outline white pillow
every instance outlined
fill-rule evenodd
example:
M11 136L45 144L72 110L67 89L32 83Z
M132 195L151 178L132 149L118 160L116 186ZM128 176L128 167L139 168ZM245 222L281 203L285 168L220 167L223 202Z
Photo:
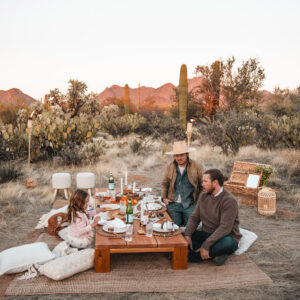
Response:
M56 257L49 249L46 243L42 242L38 242L36 243L26 244L21 246L10 248L5 250L0 253L0 275L3 275L5 273L9 274L21 272L27 270L29 265L37 263L41 264L46 262Z
M79 249L70 247L68 242L66 241L62 241L64 242L60 242L52 251L52 253L57 257L55 258L62 257L68 255L72 253L78 252L78 250Z
M94 266L94 249L85 249L68 255L66 256L60 257L43 265L39 268L39 272L44 275L54 280L62 280L80 272L88 270Z
M35 229L41 229L45 227L48 227L48 219L52 216L56 214L61 212L66 213L67 213L68 205L65 205L64 207L57 209L52 209L49 213L42 215Z
M238 249L234 252L234 254L239 255L247 251L249 247L253 244L258 237L255 233L244 229L240 228L240 233L242 234L242 238L240 240L238 245Z

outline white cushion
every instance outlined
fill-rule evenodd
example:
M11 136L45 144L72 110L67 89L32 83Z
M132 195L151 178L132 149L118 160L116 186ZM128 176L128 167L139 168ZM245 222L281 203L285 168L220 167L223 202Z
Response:
M43 215L41 217L35 229L41 229L45 227L48 227L48 219L55 214L60 213L60 212L67 213L68 207L68 205L66 205L58 209L52 209L50 212Z
M70 226L67 227L59 231L58 232L59 237L63 239L63 240L68 242L68 234L70 227Z
M88 270L94 266L94 249L85 249L68 255L66 256L60 257L50 262L43 265L39 268L39 272L44 275L54 280L61 280L69 277L80 272Z
M28 266L32 264L37 264L35 263L41 264L46 262L56 257L49 249L46 243L42 242L38 242L36 243L26 244L21 246L10 248L5 250L0 253L0 275L6 273L8 274L21 272L27 270Z
M238 249L234 252L234 254L239 255L247 251L249 248L255 241L258 237L255 233L244 229L240 228L240 233L242 234L242 238L240 240L238 245Z
M70 188L71 186L71 175L68 173L56 173L52 175L52 185L54 189L63 189Z
M95 176L93 173L87 172L81 172L83 173L78 173L76 178L77 188L85 189L94 188L95 186Z

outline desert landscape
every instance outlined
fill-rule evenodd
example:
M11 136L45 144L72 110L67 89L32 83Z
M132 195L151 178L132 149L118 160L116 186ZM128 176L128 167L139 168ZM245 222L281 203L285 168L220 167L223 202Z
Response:
M100 1L44 2L14 0L0 2L1 45L0 50L0 64L6 72L0 72L0 275L0 299L274 299L300 299L300 110L299 59L298 20L299 4L291 0L276 3L266 0L255 2L225 1L214 0L209 3L191 0L184 4L174 1L143 3L134 0L104 4ZM142 220L142 203L155 198L164 223L168 217L165 199L161 199L163 179L168 165L175 161L177 176L184 176L175 156L188 154L203 170L219 169L225 177L225 188L237 199L240 227L258 238L250 241L242 255L231 255L218 267L210 260L199 263L187 262L188 234L184 235L185 225L171 232L156 231L156 236L143 236L148 231L139 222L141 238L156 243L155 251L138 243L135 249L125 237L129 226ZM106 190L110 191L108 199L119 189L125 193L116 195L121 199L125 196L132 197L134 208L127 204L125 215L126 230L118 234L103 231L106 220L99 216L86 221L85 226L96 235L92 248L74 246L69 238L47 229L52 209L59 209L68 226L75 221L68 215L67 207L84 213L91 204L86 193L80 206L70 196L78 187L77 175L88 172L94 181L86 190L102 201ZM32 262L21 272L17 267L3 268L8 262L5 255L21 245L44 243L52 259ZM64 278L55 279L42 272L43 266L63 257L82 256L85 250L90 250L90 264L79 270L80 262L72 264L79 269ZM57 187L53 174L69 173L57 178L71 178L70 187ZM174 153L175 143L180 141L187 145L186 151ZM60 244L66 247L62 256L55 251ZM163 242L174 236L178 234L177 243ZM140 188L141 196L135 193L133 186ZM142 193L142 188L152 189L151 193ZM173 189L178 189L181 183L176 182ZM126 177L131 188L123 183ZM125 241L125 246L115 246Z

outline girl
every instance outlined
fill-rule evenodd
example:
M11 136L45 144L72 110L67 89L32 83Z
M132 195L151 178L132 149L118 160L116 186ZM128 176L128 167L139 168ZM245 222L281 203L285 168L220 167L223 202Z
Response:
M93 232L93 228L96 227L101 217L97 216L92 224L90 224L86 211L89 201L89 194L82 190L78 189L71 195L68 210L68 220L71 224L70 229L68 233L68 239L71 246L78 248L89 248L93 247L94 236ZM91 211L87 213L91 216L95 215L96 210Z

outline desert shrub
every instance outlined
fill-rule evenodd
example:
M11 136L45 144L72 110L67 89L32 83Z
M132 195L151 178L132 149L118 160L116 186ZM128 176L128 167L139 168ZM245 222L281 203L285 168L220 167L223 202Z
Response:
M70 143L78 145L85 142L89 142L95 135L100 125L97 117L94 117L83 114L72 118L70 113L65 113L58 107L52 107L50 111L46 111L44 110L33 119L31 147L31 155L33 160L38 160L46 156L46 143L51 144L53 148L53 153L56 155L67 147ZM0 125L1 132L4 139L4 149L13 159L26 156L28 152L28 146L27 119L28 119L26 111L22 110L19 113L16 127L11 124L4 124Z
M19 168L12 164L5 163L0 165L0 184L10 181L13 181L19 178L22 174L22 173Z
M138 114L128 114L120 116L119 108L115 105L110 105L103 108L100 115L100 125L102 130L112 135L113 137L124 136L136 131L145 120L144 117Z
M100 138L96 139L92 139L94 140L90 142L83 145L80 150L79 153L80 156L83 162L84 161L86 163L94 163L98 161L101 155L105 154L105 149L107 148L107 144L104 139Z
M260 120L257 126L256 137L256 145L261 148L265 149L288 148L296 148L296 149L300 147L300 116L296 115L288 117L285 115L276 118L271 115L264 115Z
M249 145L253 143L255 135L255 129L257 118L255 114L251 111L244 111L240 112L234 111L229 111L227 112L220 112L211 119L206 121L202 126L201 131L206 138L212 146L217 146L221 147L222 151L225 155L233 155L237 154L241 146Z
M138 154L138 153L140 154L149 150L150 146L150 139L138 137L131 140L129 144L129 145L132 152Z
M178 120L171 117L166 116L160 113L151 113L146 116L146 121L141 125L137 131L139 134L151 136L152 138L160 140L167 144L175 140L181 140L185 139L185 132Z
M80 150L81 150L80 146L75 144L69 143L65 148L58 153L58 157L59 157L62 164L63 165L67 165L67 166L71 165L75 165L75 166L83 164L82 163L82 157L80 154Z
M0 103L0 118L4 124L16 124L18 117L18 111L24 109L27 111L29 110L28 105L19 102L17 103L8 103L6 104Z

